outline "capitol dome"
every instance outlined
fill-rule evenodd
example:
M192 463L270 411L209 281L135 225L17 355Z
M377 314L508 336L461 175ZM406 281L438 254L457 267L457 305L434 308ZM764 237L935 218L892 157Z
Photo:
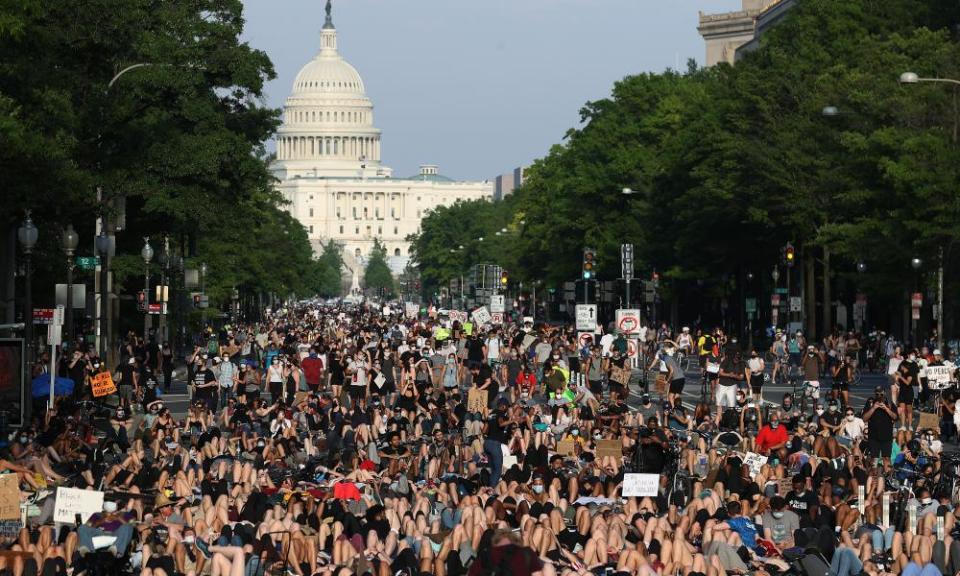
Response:
M380 130L373 125L373 104L366 95L363 81L357 70L340 55L337 44L337 32L332 22L331 7L328 1L326 21L321 31L319 52L297 73L290 95L285 101L282 124L277 134L277 156L273 166L274 172L280 178L313 177L365 177L390 176L390 169L380 165Z

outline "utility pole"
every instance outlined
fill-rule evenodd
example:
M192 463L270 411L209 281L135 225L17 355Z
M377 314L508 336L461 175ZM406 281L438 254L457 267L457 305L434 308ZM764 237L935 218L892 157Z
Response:
M938 281L937 326L937 347L942 350L944 345L944 314L943 292L944 292L943 283L944 272L943 265L943 247L940 245L939 252Z

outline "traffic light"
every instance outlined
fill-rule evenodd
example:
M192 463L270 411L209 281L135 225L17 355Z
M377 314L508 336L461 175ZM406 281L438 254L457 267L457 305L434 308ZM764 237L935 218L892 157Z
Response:
M507 271L503 270L502 269L500 276L500 286L504 288L508 286L509 279Z
M137 293L137 305L139 311L146 311L145 291L142 290Z
M792 244L788 242L784 249L784 258L785 262L788 267L793 267L795 260L795 249Z
M596 264L595 259L595 250L591 248L584 248L583 252L582 271L582 280L590 280L595 279L595 268Z

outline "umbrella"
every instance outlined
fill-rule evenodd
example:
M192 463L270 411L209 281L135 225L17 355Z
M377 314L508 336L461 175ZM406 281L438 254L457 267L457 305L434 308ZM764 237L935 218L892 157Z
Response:
M35 398L49 397L50 375L47 373L40 375L33 379L32 384L32 396ZM75 384L72 379L63 377L55 377L54 392L55 396L61 396L72 395Z

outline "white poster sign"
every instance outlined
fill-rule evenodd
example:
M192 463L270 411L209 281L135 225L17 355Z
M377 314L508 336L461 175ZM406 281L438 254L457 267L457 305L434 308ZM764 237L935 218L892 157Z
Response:
M742 462L749 467L751 477L755 477L760 471L762 466L767 463L768 457L752 452L748 452Z
M472 319L476 324L481 326L491 322L492 318L490 313L486 307L480 307L473 311L471 315Z
M449 317L452 322L458 322L462 325L468 321L468 316L466 312L458 310L451 310L449 313Z
M499 295L492 295L490 298L490 307L489 309L491 313L501 313L505 312L505 296L501 294Z
M654 497L658 495L660 475L656 474L632 473L625 473L622 488L622 497L641 497L650 496Z
M935 389L941 389L949 387L952 377L954 367L950 366L927 366L926 373L930 388Z
M405 303L405 314L407 318L417 318L419 311L419 305L415 303L411 303L407 302L409 303Z
M75 515L80 513L82 522L87 521L92 514L101 512L103 508L104 492L77 489L73 488L57 487L54 516L54 522L75 523Z

